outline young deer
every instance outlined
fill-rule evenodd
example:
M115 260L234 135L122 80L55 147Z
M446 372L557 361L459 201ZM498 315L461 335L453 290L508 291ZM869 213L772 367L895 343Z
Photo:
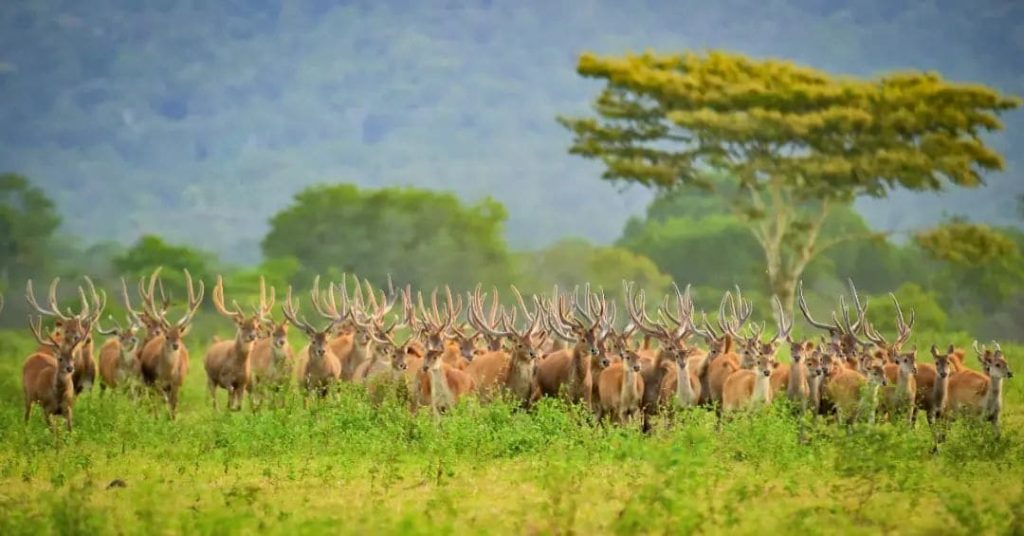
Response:
M992 423L997 434L999 433L1002 408L1003 380L1014 377L998 343L993 343L995 350L984 348L979 349L977 341L974 341L973 347L983 368L984 374L969 370L957 372L950 378L948 388L948 407L951 412L964 412L978 414L984 419Z
M110 317L115 326L108 330L103 329L97 321L97 332L109 337L100 348L99 369L101 381L100 386L101 392L108 388L133 388L138 379L136 372L137 353L140 343L138 335L139 325L128 315L126 327L122 327L114 318Z
M868 422L873 424L875 419L875 413L878 403L878 389L887 385L888 381L881 365L875 364L870 367L866 376L854 370L842 368L830 379L825 387L826 393L836 408L840 422L845 422L849 427L863 416L867 416Z
M762 356L757 357L754 369L742 369L732 373L725 381L722 394L722 407L725 412L749 409L759 405L769 405L772 401L771 377L777 364L772 356Z
M908 421L913 427L916 416L916 404L917 390L916 375L918 371L916 363L916 346L910 352L900 353L895 356L897 371L896 385L889 385L883 389L883 407L891 420L895 420L898 414L906 412ZM885 374L888 383L889 374ZM882 370L887 370L885 365Z
M157 268L150 277L148 289L142 297L144 310L150 317L159 319L161 324L161 335L155 337L145 344L140 355L140 367L141 377L145 384L153 388L163 396L168 406L170 418L174 420L176 416L179 392L189 369L189 355L184 339L190 329L191 323L202 302L205 290L204 282L199 281L197 293L194 288L192 279L188 269L184 270L188 297L187 307L183 316L173 324L166 319L166 308L158 310L155 301L154 292L161 268Z
M645 388L644 380L640 372L640 356L634 351L628 348L624 336L616 341L618 350L622 356L622 360L610 364L602 371L598 380L600 392L600 410L598 418L604 415L612 415L615 421L620 424L626 424L635 416L640 409Z
M24 416L26 423L30 416L32 405L37 402L42 410L45 423L56 433L56 428L49 417L52 415L64 416L68 432L72 431L73 425L72 409L75 398L72 376L74 372L75 349L82 343L83 338L66 338L60 341L50 333L44 339L41 328L42 317L33 322L30 318L30 329L40 345L48 349L50 353L36 352L27 358L23 366L22 379L25 407Z
M918 378L921 379L921 373L928 369L934 375L931 380L932 387L925 392L926 386L922 383L918 383L918 407L925 411L929 424L934 424L937 418L944 415L948 401L948 390L951 376L954 372L953 363L955 358L951 358L957 350L950 344L946 353L940 352L936 346L932 344L931 351L935 363L924 368L926 364L919 364Z
M249 385L250 405L255 407L262 403L265 397L273 397L276 403L281 402L280 397L292 379L294 364L293 352L288 339L288 323L287 318L278 323L268 318L265 322L266 336L257 339L253 346L250 359L251 365L251 380Z
M485 400L499 392L507 393L512 399L521 405L528 407L533 390L537 356L546 334L539 329L544 312L539 297L533 296L534 309L531 314L517 288L512 287L520 307L528 322L526 328L521 331L516 328L516 309L507 314L501 312L503 326L500 330L490 319L483 314L483 301L479 284L470 300L467 312L470 324L488 340L507 340L511 351L488 351L476 357L465 370L474 378L480 398Z
M792 362L789 368L789 376L786 388L786 397L802 410L806 409L811 399L810 394L811 388L810 384L811 380L808 359L815 352L815 344L811 341L790 341L790 353Z
M317 329L313 326L303 317L297 316L296 312L297 300L293 304L292 289L289 285L286 295L286 299L282 308L285 318L294 326L304 332L309 340L308 344L299 352L298 383L299 388L305 390L307 394L314 392L321 398L325 397L336 382L340 380L341 374L341 363L331 349L330 344L330 336L338 320L333 320L321 329ZM308 395L304 402L308 407Z
M573 345L571 349L560 350L543 358L537 365L536 382L531 399L531 404L543 396L564 396L569 403L584 403L592 409L593 379L591 375L591 360L598 357L599 330L606 308L606 302L596 294L591 295L589 284L585 286L586 307L580 306L574 293L572 306L583 320L570 312L565 295L557 295L552 298L558 301L556 313L553 302L547 304L548 311L544 316L549 333Z
M241 410L243 396L251 381L251 355L254 344L273 305L275 299L273 287L268 300L264 278L260 276L259 305L252 315L246 316L235 301L230 311L225 305L223 278L219 274L212 295L213 304L220 314L232 320L237 328L234 339L216 342L208 348L204 361L204 366L207 376L207 387L214 410L217 410L217 389L222 388L228 392L228 410Z
M76 315L61 313L56 298L58 284L60 279L56 277L51 283L48 296L49 309L41 307L36 300L31 279L27 281L26 298L28 302L40 315L55 318L54 339L60 341L66 340L76 346L75 356L75 369L73 379L76 395L91 388L96 379L97 369L93 355L93 344L91 330L106 304L106 294L101 292L98 294L90 278L84 277L91 294L93 310L90 310L90 304L83 289L79 286L78 291L82 307L80 313ZM53 347L41 344L37 352L48 353L53 352Z

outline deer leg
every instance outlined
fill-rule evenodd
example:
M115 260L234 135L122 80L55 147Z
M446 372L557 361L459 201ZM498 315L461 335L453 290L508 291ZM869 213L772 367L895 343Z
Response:
M67 407L64 411L65 413L66 427L68 432L71 433L73 430L73 411L71 407Z
M24 420L27 423L30 417L31 410L32 406L32 402L30 398L26 395L25 401L25 405Z
M208 378L207 386L208 388L208 393L210 397L214 411L218 411L218 406L216 394L217 388L216 384L212 378ZM230 390L229 392L229 405L230 403Z

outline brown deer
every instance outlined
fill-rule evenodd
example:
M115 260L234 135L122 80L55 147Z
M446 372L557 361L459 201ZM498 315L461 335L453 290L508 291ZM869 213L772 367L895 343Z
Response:
M129 314L124 327L110 316L110 320L115 323L112 329L105 329L97 323L96 327L98 332L109 337L100 348L99 369L101 381L100 386L101 392L108 388L133 388L138 379L136 373L137 352L140 346L140 340L138 334L139 326Z
M161 326L161 334L151 339L144 345L140 357L140 371L143 382L154 389L163 396L168 406L170 417L173 421L176 417L179 392L189 369L189 352L183 340L191 327L191 323L201 304L206 289L202 280L198 284L198 293L194 287L192 278L188 270L184 270L188 297L186 311L178 321L173 324L166 319L166 309L157 309L155 302L155 289L161 268L157 268L150 277L148 289L142 297L143 308L150 317L159 319Z
M426 331L426 354L423 359L419 381L420 392L426 397L435 416L440 416L457 403L459 399L475 390L475 383L473 377L464 371L449 364L444 360L444 355L448 350L446 346L446 337L455 319L455 308L448 292L449 299L443 313L435 307L435 313L432 318L422 306L422 302L420 298L421 311L425 317ZM436 288L433 301L436 305ZM440 317L446 317L444 321L440 323Z
M882 404L884 411L893 421L901 413L906 412L908 421L912 427L916 417L916 407L917 389L916 376L918 372L916 361L917 348L915 347L909 352L901 352L895 356L897 371L896 385L888 385L883 388ZM890 376L886 371L887 383ZM882 367L885 371L889 363Z
M825 386L825 393L836 408L840 422L845 422L849 427L863 416L867 416L868 422L873 424L875 419L875 413L878 403L878 389L889 384L881 364L874 364L868 370L868 374L864 375L854 370L842 367L828 380Z
M51 415L59 415L64 417L68 432L73 431L73 421L72 410L75 398L72 376L74 372L75 351L84 339L70 337L60 340L52 334L43 337L41 325L42 317L33 322L30 318L30 329L40 345L48 349L48 353L36 352L28 357L23 366L22 381L25 404L24 418L27 423L30 416L32 405L37 403L42 408L44 421L55 434L57 429L50 419Z
M975 414L992 423L996 433L999 434L1002 409L1003 380L1014 377L999 345L993 342L994 351L988 348L979 348L976 340L973 347L983 368L983 374L970 370L958 371L950 378L948 388L948 409L952 414L962 413Z
M811 399L811 373L808 360L815 351L815 344L811 341L795 341L789 340L790 346L791 363L789 367L789 375L786 387L786 397L802 411L810 404L817 408Z
M954 360L953 356L957 351L953 345L949 345L948 350L944 353L940 352L936 346L932 344L931 353L934 359L935 365L919 364L918 379L929 369L934 376L931 380L932 385L929 390L923 382L918 384L918 407L925 411L929 424L934 424L937 418L944 415L948 402L948 390L951 376L955 371L953 367Z
M771 386L771 377L777 365L773 357L763 355L756 358L756 363L754 369L741 369L730 374L723 385L722 398L722 410L728 412L750 409L758 405L767 405L771 403L773 390Z
M645 385L641 373L640 356L634 351L628 348L624 337L617 340L617 347L622 356L622 360L608 365L601 373L598 380L600 387L600 410L598 414L599 419L604 415L611 415L618 424L626 424L640 411ZM658 390L652 386L652 391Z
M76 315L61 313L56 299L57 289L60 278L55 278L51 283L48 296L49 309L41 307L36 300L31 278L27 283L26 298L28 302L40 315L55 318L54 337L58 340L67 339L69 343L76 344L75 369L73 379L76 395L90 389L95 382L97 369L93 354L92 328L106 304L106 295L102 291L98 294L90 278L84 277L89 288L92 301L92 309L83 289L79 287L78 291L82 307L80 313ZM47 353L54 351L52 347L42 344L36 351Z
M489 341L506 339L511 351L489 351L477 356L465 370L474 378L480 398L486 400L498 393L504 392L520 405L529 406L533 391L536 362L546 333L538 329L545 313L539 297L533 296L534 310L530 312L517 288L512 287L518 303L528 323L525 329L519 331L515 326L516 309L507 314L501 313L503 328L499 329L494 321L495 315L483 316L483 300L479 284L471 298L467 312L470 324Z
M681 396L689 396L678 391L683 387L678 378L696 374L691 367L683 366L683 376L677 364L680 356L684 355L688 358L694 353L685 346L685 341L696 332L692 323L693 306L689 285L684 292L680 292L678 286L673 282L676 306L675 315L670 310L667 297L659 310L661 321L653 323L646 313L645 296L643 291L635 292L633 284L624 282L625 301L630 319L630 326L644 334L645 341L656 340L659 346L652 359L642 359L642 368L641 373L645 387L642 403L645 430L649 429L651 417L655 415L662 406L672 399L672 394L677 392ZM669 328L665 322L665 318L677 324L675 328ZM679 403L684 406L689 404L680 399ZM623 339L629 339L628 331ZM699 397L700 388L695 391Z
M356 276L352 297L348 294L347 275L343 274L341 283L336 286L333 282L329 286L326 301L321 300L319 289L319 276L314 280L313 293L313 306L321 316L330 319L339 325L350 327L331 341L331 348L341 364L341 379L345 381L353 381L357 370L365 363L369 362L373 356L374 339L372 329L365 319L365 308L368 304L374 311L371 315L376 315L377 310L383 310L382 316L391 309L397 296L394 289L390 275L388 275L388 292L378 304L376 293L367 279L362 282ZM340 309L335 298L335 288L341 297ZM364 302L363 289L365 284L366 297Z
M591 296L589 284L585 288L586 307L579 305L575 291L572 306L581 319L571 312L565 296L560 294L553 297L557 302L557 312L553 303L547 303L548 312L544 316L548 332L574 346L547 355L537 364L536 383L531 399L531 404L543 396L564 396L569 403L585 403L587 407L592 408L592 390L591 360L598 357L599 330L606 308L606 302L596 295Z
M250 357L252 378L249 385L250 405L256 407L262 404L265 398L270 397L277 406L283 402L281 397L292 378L294 370L294 356L288 337L288 328L289 324L287 318L277 323L268 317L264 322L265 336L257 339L253 346Z
M391 371L396 349L394 344L390 337L396 328L404 327L405 324L397 320L393 321L389 327L384 328L384 318L394 305L394 299L389 303L386 298L381 306L375 299L370 299L371 305L375 310L368 316L365 311L357 310L354 317L356 324L360 330L365 330L373 340L374 346L369 359L364 361L355 371L352 381L363 383L368 377Z
M207 376L207 387L214 410L217 410L217 389L222 388L228 392L228 410L241 410L243 395L249 387L251 379L251 357L252 349L275 300L273 287L268 300L264 278L260 276L259 305L251 316L243 313L237 302L233 302L233 309L228 309L225 303L223 279L219 274L212 295L213 304L220 314L232 320L236 327L236 333L233 339L216 342L208 348L204 361L204 366Z
M840 296L839 300L845 324L841 324L835 312L832 315L833 324L828 324L817 321L812 316L807 305L802 288L802 281L798 282L797 293L797 299L799 308L803 316L811 326L825 331L829 336L828 344L835 348L831 358L843 361L843 367L854 369L859 368L859 358L858 345L862 347L868 344L858 338L857 333L866 330L866 316L868 309L868 301L861 301L852 280L848 281L858 314L856 321L851 322L845 300L845 296Z
M339 320L331 320L323 329L318 329L313 326L303 317L299 317L296 312L297 300L293 302L291 289L289 285L282 310L285 317L291 324L302 331L307 336L309 343L299 352L298 365L298 386L305 391L307 395L314 392L321 398L325 397L341 376L341 363L330 347L330 336ZM308 407L308 395L304 402ZM313 295L317 294L314 289Z
M720 303L718 321L721 333L716 332L709 323L706 317L702 315L703 328L695 331L708 342L709 349L697 371L698 376L701 380L702 405L709 404L721 409L722 397L725 381L733 373L740 369L740 356L734 352L734 341L740 339L737 333L752 314L752 305L743 299L737 287L737 299L741 305L738 313L731 292L727 292ZM726 310L728 304L731 310L731 317L727 317Z
M901 307L896 296L890 292L890 296L893 301L897 312L897 328L899 333L895 341L891 344L868 323L864 322L865 334L878 348L884 361L884 369L889 383L898 383L899 368L898 359L903 345L909 340L916 317L915 311L911 311L910 322L906 321Z

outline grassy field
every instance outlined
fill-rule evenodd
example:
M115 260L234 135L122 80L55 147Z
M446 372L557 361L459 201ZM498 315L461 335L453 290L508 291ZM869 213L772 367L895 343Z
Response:
M1006 381L1004 433L997 439L986 425L956 423L939 453L934 455L931 431L921 422L915 430L887 424L857 427L852 433L833 425L800 422L781 406L732 420L717 432L713 415L703 410L677 415L646 436L635 430L593 425L584 411L548 400L528 414L501 404L481 406L470 400L438 423L425 412L414 416L395 404L372 408L359 388L349 386L335 398L306 411L297 397L281 410L214 414L205 396L200 343L192 338L192 369L176 423L122 397L90 393L77 400L74 432L55 439L35 412L27 425L22 420L20 366L32 345L22 334L2 333L0 337L0 534L265 533L541 533L730 533L872 534L879 533L1022 534L1024 524L1024 378ZM1024 373L1024 348L1004 345L1014 370ZM803 428L808 441L797 441Z

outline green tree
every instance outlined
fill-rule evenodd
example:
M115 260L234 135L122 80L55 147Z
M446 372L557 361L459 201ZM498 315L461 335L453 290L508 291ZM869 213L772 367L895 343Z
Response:
M203 280L208 288L212 287L214 275L212 271L215 260L210 254L185 246L169 244L156 235L144 235L135 244L113 259L114 268L130 282L135 278L147 276L158 267L163 267L161 277L167 291L180 303L185 299L186 294L183 270L187 268L195 281Z
M61 221L52 201L38 188L32 185L26 177L11 173L0 174L0 285L5 287L13 281L20 281L46 271L51 267L51 243Z
M632 281L651 295L659 298L670 289L671 277L662 272L651 259L624 248L596 246L582 239L572 238L559 241L541 250L523 254L521 261L524 290L547 294L556 283L564 290L587 283L604 289L609 297L619 297L622 280Z
M575 136L569 152L604 163L604 180L631 182L664 190L689 185L713 190L723 198L725 208L744 221L762 251L769 287L791 311L795 285L810 261L833 246L865 235L859 232L825 235L822 230L831 213L861 195L884 197L894 186L914 190L939 190L947 184L970 187L982 184L984 172L1003 169L1002 156L984 144L980 134L1001 128L998 115L1019 105L1018 101L984 86L948 83L935 73L898 73L871 80L840 77L782 61L751 59L739 54L712 52L703 54L601 56L582 54L577 71L584 77L604 80L606 84L594 103L595 117L558 118ZM735 179L722 186L711 180L719 175Z
M469 288L479 281L500 284L509 282L510 256L503 235L503 224L507 216L504 207L489 198L471 206L463 205L455 195L410 188L392 188L361 190L354 185L338 184L311 187L297 194L293 204L277 214L270 221L270 231L261 244L266 258L293 257L302 264L297 275L303 283L318 273L334 278L341 272L354 273L382 285L388 272L397 281L427 288L450 283L458 288Z

